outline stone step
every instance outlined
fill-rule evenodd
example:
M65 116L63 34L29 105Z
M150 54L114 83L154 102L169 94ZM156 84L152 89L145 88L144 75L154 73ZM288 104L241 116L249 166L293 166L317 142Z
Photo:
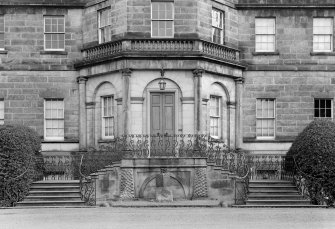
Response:
M258 180L250 180L249 183L266 183L281 184L286 184L288 183L293 184L293 181L287 180L271 180L265 179L262 179Z
M80 191L76 190L77 191L31 191L29 192L29 196L69 196L74 197L81 196Z
M250 195L255 193L255 194L257 193L261 195L299 195L298 191L296 190L289 191L285 190L258 190L260 191L253 192L249 192L248 195Z
M249 192L252 193L256 193L261 192L259 193L266 192L275 192L273 191L282 192L297 192L297 191L296 187L287 187L283 188L269 187L249 187Z
M79 185L75 186L71 185L71 186L52 185L48 186L39 186L35 185L30 188L31 191L78 191L80 190L80 186Z
M246 201L246 205L309 205L310 203L310 201L308 200L297 200L283 199L281 200L248 200Z
M45 186L79 186L80 184L79 180L47 180L46 181L42 181L34 182L32 185L32 187L36 186L40 187Z
M327 206L325 205L292 205L277 205L273 204L269 205L255 205L249 204L251 205L232 205L232 207L237 208L327 208Z
M257 193L253 193L248 195L248 200L275 200L282 199L299 200L303 200L304 198L300 195L297 194L293 195L288 194L286 195L275 195L271 194L265 195L254 195Z
M23 200L31 202L32 201L81 201L81 197L79 196L47 196L28 196Z
M18 201L17 206L21 207L25 207L32 206L30 207L39 206L84 206L85 204L85 202L83 201L63 201L65 200L57 201L29 201L23 200L25 201L19 202Z

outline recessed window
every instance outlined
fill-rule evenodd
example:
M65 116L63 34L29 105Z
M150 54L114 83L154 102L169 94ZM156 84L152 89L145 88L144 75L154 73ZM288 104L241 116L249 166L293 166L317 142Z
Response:
M105 9L98 11L99 37L99 43L104 43L110 41L111 41L111 21L110 23L111 17L111 13L109 8L108 8L106 9Z
M224 12L216 9L212 9L212 40L214 43L223 44L224 42Z
M257 138L274 138L275 136L275 100L273 99L257 99L256 110L256 134Z
M221 136L221 97L217 96L210 96L210 136L214 138L220 138Z
M275 19L273 18L256 18L255 23L255 51L258 52L274 52L275 50Z
M44 46L45 50L65 51L65 21L64 16L45 16L44 19Z
M333 19L331 18L314 18L313 21L313 51L316 52L331 52L333 48Z
M173 37L174 33L174 6L173 2L152 2L151 9L151 20L152 37Z
M63 99L46 99L44 105L45 110L44 111L45 120L44 124L45 128L45 139L48 140L64 140L64 103Z
M314 102L314 117L317 118L332 118L333 114L333 103L332 99L315 99Z
M102 138L105 139L110 139L114 137L114 113L113 100L113 96L107 96L101 98L102 102Z
M4 50L5 43L4 36L5 29L4 28L5 23L4 22L4 15L0 15L0 50Z
M4 123L4 100L2 99L0 99L0 125L3 125Z

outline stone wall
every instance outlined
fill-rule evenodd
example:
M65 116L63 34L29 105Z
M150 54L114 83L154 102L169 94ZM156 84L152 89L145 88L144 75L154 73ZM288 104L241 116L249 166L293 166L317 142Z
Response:
M327 72L287 71L283 72L277 71L250 71L245 74L246 80L243 102L244 134L245 138L256 138L256 98L276 98L276 138L279 140L293 140L298 133L314 119L314 98L335 98L335 79L332 72Z
M78 4L78 8L65 6L61 4L57 7L45 7L39 4L42 2L20 1L20 6L8 5L1 8L0 13L4 14L5 24L5 49L0 51L0 98L4 100L5 108L5 124L21 124L29 126L36 130L41 137L44 135L44 98L64 98L65 114L64 120L65 124L65 141L78 141L78 92L76 80L77 74L73 65L81 57L82 27L81 23L82 19L82 10L83 4ZM43 15L65 15L65 51L44 51L44 20ZM71 1L72 6L80 1ZM12 5L17 3L11 1ZM37 5L28 5L33 3Z
M18 7L6 7L1 10L4 15L5 21L5 52L1 52L0 57L0 70L36 70L40 71L47 70L74 70L73 63L82 57L80 52L82 36L81 32L82 9L55 8L31 7L16 6ZM44 22L43 15L65 15L65 52L44 52Z
M335 9L329 9L328 10L313 8L315 9L261 9L257 10L251 9L239 11L239 47L241 51L241 59L248 64L247 70L274 71L334 71L335 59L333 53L313 53L313 17L330 17L335 15ZM255 53L255 17L276 17L276 53L264 54Z
M65 124L65 140L78 140L78 92L76 80L76 72L70 71L50 71L46 72L42 71L0 71L0 98L3 98L5 102L5 124L22 124L30 127L36 130L42 138L44 131L43 127L44 123L44 98L64 98L65 114L64 120Z
M84 31L84 46L90 46L98 43L97 31L98 27L98 21L97 11L105 7L111 7L111 29L112 39L117 39L124 36L135 38L151 37L151 0L107 0L105 1L92 1L84 11L84 21L83 25ZM225 44L230 46L237 47L238 18L236 9L231 1L223 0L218 1L202 0L174 0L175 13L174 22L174 38L200 38L206 40L211 41L211 29L212 17L211 13L212 7L225 11Z
M241 59L248 65L247 70L244 74L245 78L243 97L243 126L244 140L247 142L256 140L256 98L272 98L276 99L276 118L275 143L278 145L267 145L263 141L263 149L266 150L288 150L289 145L285 144L285 149L282 146L283 142L292 142L295 138L314 118L314 98L327 98L334 99L335 93L335 87L333 75L335 61L334 52L324 53L313 53L313 17L333 17L335 14L335 9L326 9L322 8L322 3L326 3L326 1L319 2L321 7L307 8L302 6L294 8L294 3L290 4L286 1L280 1L280 3L289 5L282 8L240 8L239 13L239 46L242 52ZM267 54L261 53L255 53L255 17L276 17L276 52ZM248 1L248 3L259 3L270 4L270 1ZM300 3L311 3L316 4L320 1L298 1ZM260 147L254 147L260 149Z
M206 162L206 158L159 158L139 159L124 159L118 164L114 164L100 170L92 175L94 184L93 185L96 189L93 196L96 197L95 205L103 205L112 204L112 201L142 199L160 201L162 194L162 189L170 193L170 199L166 198L165 201L169 201L181 199L193 200L199 198L206 198L219 201L222 206L232 206L235 202L235 198L242 200L241 195L245 195L241 182L232 174L218 166ZM236 192L235 186L239 190Z

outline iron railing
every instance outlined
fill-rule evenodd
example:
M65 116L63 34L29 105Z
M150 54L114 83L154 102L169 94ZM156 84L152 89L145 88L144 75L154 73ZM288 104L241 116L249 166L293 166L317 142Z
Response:
M249 180L266 179L290 180L295 181L302 195L308 198L306 180L302 179L297 170L293 159L282 155L254 155L247 152L232 149L222 142L213 139L206 135L181 134L179 135L137 135L134 134L117 137L112 141L108 143L100 144L98 148L90 148L84 152L76 152L66 155L46 155L34 158L34 166L41 168L42 174L36 174L33 180L65 180L80 179L82 199L89 204L94 204L95 187L90 175L124 158L143 158L166 157L206 157L208 162L214 162L216 166L220 166L224 170L236 175L235 195L235 202L240 204L245 203L247 196L249 184Z

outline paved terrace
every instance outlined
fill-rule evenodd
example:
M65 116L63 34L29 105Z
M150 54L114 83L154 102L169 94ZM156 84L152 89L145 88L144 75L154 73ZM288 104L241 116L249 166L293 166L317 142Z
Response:
M257 208L253 209L225 208L112 208L109 207L105 208L70 208L20 209L0 209L0 229L57 229L61 228L72 229L91 229L95 228L104 229L122 229L126 228L147 229L174 228L172 229L184 228L195 229L199 228L222 229L233 229L237 228L246 229L304 229L331 229L335 228L335 209L309 209L301 208L297 209L279 208Z

